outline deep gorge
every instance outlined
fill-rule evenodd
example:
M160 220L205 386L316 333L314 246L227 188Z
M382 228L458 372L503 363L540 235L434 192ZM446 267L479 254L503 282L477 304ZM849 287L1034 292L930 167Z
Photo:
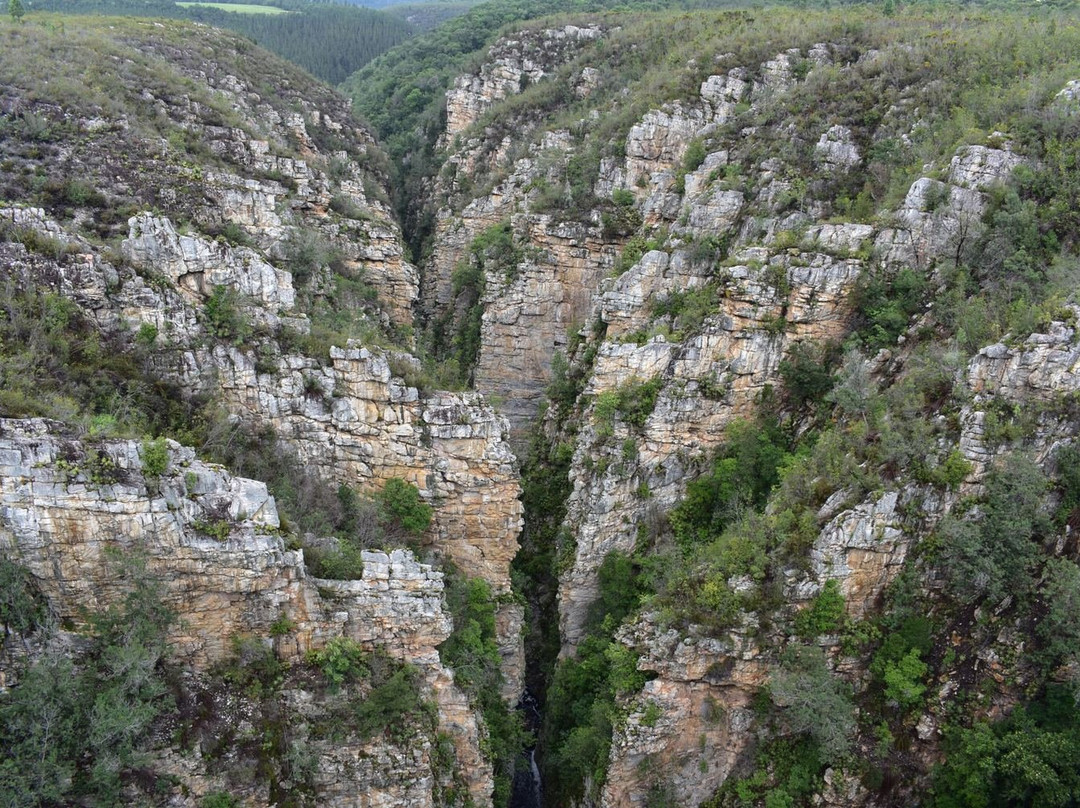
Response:
M511 4L479 8L374 60L336 91L232 34L177 21L35 15L6 27L0 73L0 581L0 741L0 796L11 805L536 805L535 765L545 806L1070 805L1079 798L1080 728L1072 714L1077 644L1077 222L1078 30L1071 10L908 8L665 10L560 9L535 21ZM46 58L56 70L41 77L24 68Z

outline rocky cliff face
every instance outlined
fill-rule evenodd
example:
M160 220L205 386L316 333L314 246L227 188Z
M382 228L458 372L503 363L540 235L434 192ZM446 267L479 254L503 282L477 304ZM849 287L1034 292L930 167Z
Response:
M537 25L504 37L447 93L440 173L423 184L435 226L418 269L405 260L377 145L336 96L257 54L257 71L189 45L182 29L138 23L108 49L76 48L83 73L124 58L110 96L89 84L81 100L51 96L29 76L4 77L0 114L24 136L3 141L0 278L15 295L40 295L46 322L78 313L97 340L138 365L140 374L221 408L223 423L256 425L332 485L375 494L397 479L413 484L434 515L416 550L362 551L355 581L315 579L264 484L234 475L170 441L164 466L148 468L148 443L107 437L64 397L47 399L48 411L81 426L42 419L0 419L0 550L31 573L74 646L87 612L119 603L127 587L111 564L115 549L142 556L180 620L168 640L190 672L175 727L184 744L157 743L154 766L174 776L176 805L229 789L253 805L276 804L296 779L315 803L371 805L491 803L494 738L438 654L452 631L438 559L490 585L505 704L517 700L525 678L521 589L533 597L532 627L558 623L558 647L529 661L573 726L545 728L539 757L580 777L549 801L600 806L801 801L847 808L914 803L961 722L1001 718L1049 683L1068 682L1075 659L1045 660L1056 565L1074 556L1076 512L1066 513L1080 355L1071 290L1045 291L1069 270L1054 251L1076 241L1043 195L1069 160L1056 160L1075 105L1075 81L1055 95L1024 84L1025 113L983 112L978 133L955 115L950 75L888 25L827 21L782 29L734 13L703 33L693 18L601 18ZM334 692L314 677L318 653L344 638L371 653L371 672L413 670L422 707L376 737L339 727L341 704L359 716L379 677ZM1028 520L1023 584L1006 593L991 523L1004 464L1019 457L1034 491L1016 493ZM235 666L265 646L287 667L272 699L238 691ZM472 391L434 392L424 376L434 360ZM510 585L524 516L542 529ZM23 361L0 342L0 371L13 381ZM0 391L0 413L46 406ZM528 462L528 498L551 512L523 514L521 461ZM22 650L5 645L0 674L14 679ZM276 774L258 786L235 773L262 765ZM805 766L807 786L781 782L787 765ZM219 748L207 739L232 724L236 736ZM841 744L817 735L835 717ZM488 653L478 620L470 652ZM548 582L521 580L544 564Z
M26 270L25 282L41 282L44 273L57 272L61 291L93 314L105 329L138 322L157 328L165 344L154 360L161 373L189 390L218 398L229 411L273 428L307 463L338 483L378 491L389 479L400 478L415 484L435 508L434 524L426 541L469 574L487 579L497 595L509 593L509 568L522 518L515 461L506 443L507 423L474 394L429 394L423 396L390 371L391 360L408 369L416 363L412 356L353 347L331 347L329 363L286 351L279 340L263 339L261 353L208 339L202 309L215 286L235 289L247 304L240 310L265 331L307 328L306 319L293 315L291 275L273 268L249 248L233 248L193 236L179 237L169 221L144 215L131 220L131 236L120 245L131 267L115 267L88 251L81 260L47 268L18 261L11 266ZM138 271L164 273L177 285L163 288L147 284ZM501 639L509 659L520 660L520 631ZM509 632L519 607L507 604L504 622ZM260 367L260 358L269 352L275 369ZM521 688L512 678L509 688Z
M180 617L168 639L175 660L202 674L227 657L237 636L272 637L273 650L283 662L296 664L334 638L346 638L422 669L425 697L438 705L439 729L453 736L462 776L478 800L491 792L490 772L479 751L481 731L448 670L441 665L437 648L449 635L453 624L442 605L442 573L416 561L409 551L363 553L363 577L354 581L320 580L306 573L302 551L286 549L274 501L262 483L232 476L222 468L198 461L192 450L170 442L166 467L152 476L145 471L146 444L113 440L88 441L66 433L60 424L40 420L0 422L0 544L6 557L30 570L60 625L77 628L88 615L120 602L129 584L123 577L122 558L141 558L147 575L163 584L164 603ZM378 740L339 748L320 743L313 749L317 798L358 805L361 792L377 804L437 804L441 780L455 772L434 772L430 743L415 756ZM191 804L223 783L196 754L163 753L190 796L179 804ZM343 778L342 758L375 758ZM313 695L296 686L286 697L310 701ZM270 631L274 623L289 626L284 632Z
M402 372L419 367L407 353L382 353L340 344L321 359L300 353L296 346L311 329L311 306L338 305L331 269L369 284L378 305L366 312L373 329L408 329L419 286L415 269L403 260L399 232L384 202L374 141L349 115L341 99L325 91L285 84L273 99L263 99L253 87L268 76L215 61L188 66L169 34L149 33L146 58L179 60L183 78L207 94L206 102L155 100L153 109L179 126L176 142L206 141L211 157L186 162L163 145L136 138L129 148L130 162L114 167L125 176L138 166L148 182L119 184L100 176L101 193L162 202L174 217L188 217L205 231L223 228L250 247L181 228L169 217L140 213L127 222L117 256L103 254L93 238L67 231L36 209L8 209L5 215L15 228L58 239L81 257L46 266L31 256L8 265L24 284L56 283L107 329L153 327L158 334L153 361L159 372L191 391L217 397L230 412L275 429L307 462L338 482L376 491L390 478L403 478L417 485L438 514L430 538L445 556L471 574L486 578L498 595L509 592L509 568L520 523L519 489L502 422L477 396L421 395L390 372L389 360ZM134 129L141 119L102 118L69 159L94 176L122 124ZM242 318L238 325L206 314L223 290ZM171 198L170 176L181 169L189 175L179 186L192 196L187 202ZM509 655L520 658L520 639L509 635L502 641ZM232 127L214 125L228 105ZM303 305L296 300L303 281ZM295 101L298 111L281 110Z
M516 36L500 40L488 51L487 58L477 74L457 77L452 89L447 92L445 144L466 130L480 119L493 103L520 92L528 86L546 78L585 44L595 41L602 36L602 29L595 25L583 27L569 24L562 27L523 31Z
M839 40L806 44L754 62L720 52L702 61L716 70L678 97L639 115L613 147L592 141L604 117L624 110L605 90L588 46L561 72L535 77L573 91L587 74L600 112L551 129L502 99L522 89L506 53L521 50L517 36L494 47L478 76L459 79L448 96L447 161L434 198L442 205L426 273L425 306L436 311L454 311L453 269L469 262L475 237L502 224L518 249L508 267L487 262L475 381L523 433L547 387L554 401L541 429L552 446L574 449L569 466L570 494L557 548L560 655L569 660L595 625L602 563L615 551L632 557L665 536L667 515L685 498L688 485L706 472L734 422L755 417L763 401L791 387L793 367L804 355L821 367L867 313L856 308L868 279L912 271L944 290L944 268L968 263L1022 157L1007 136L997 131L983 143L963 146L904 187L894 208L857 216L828 187L863 187L860 173L880 169L881 148L909 149L926 113L927 96L909 86L869 129L802 109L819 83L874 73L897 54ZM620 702L603 788L586 780L585 804L628 807L656 793L676 804L699 804L747 768L752 749L765 731L750 706L780 664L776 650L791 641L790 622L834 581L849 621L872 620L901 570L912 567L911 549L980 495L986 473L1019 444L1002 436L1001 419L1035 407L1022 443L1047 472L1076 420L1068 406L1075 358L1071 308L1027 339L983 348L964 366L951 353L942 360L949 387L961 402L936 450L955 445L962 480L943 489L940 480L894 478L875 490L831 489L816 506L806 559L783 570L781 627L747 613L731 631L671 624L671 616L646 610L615 634L651 677L640 692ZM844 368L873 387L916 375L922 361L904 347L918 322L897 343ZM939 759L938 722L953 691L947 681L972 674L957 668L939 672L939 691L915 733L922 766ZM848 774L828 769L819 799L832 806L887 804ZM818 638L836 671L863 693L870 673L833 636ZM584 155L596 160L584 210L578 209L571 183ZM997 681L1010 674L994 662L1016 637L1004 634L977 653ZM755 145L761 122L795 147ZM524 137L513 144L499 127L501 108ZM571 363L554 375L548 356L566 350ZM467 172L491 188L475 196L461 179ZM736 593L753 591L757 583L733 579L726 582ZM686 73L701 73L700 61L690 60ZM924 592L940 592L941 581L927 583Z

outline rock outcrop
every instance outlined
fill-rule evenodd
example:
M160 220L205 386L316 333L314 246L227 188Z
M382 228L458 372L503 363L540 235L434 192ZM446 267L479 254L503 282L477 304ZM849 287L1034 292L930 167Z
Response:
M603 30L597 26L580 27L571 23L560 28L549 28L521 32L513 37L502 39L491 48L483 65L477 74L457 77L452 88L446 94L446 113L447 123L444 137L446 142L469 128L493 103L520 92L528 86L539 82L568 61L583 44L594 42L603 36Z
M613 550L632 555L665 538L665 518L725 441L729 425L757 413L761 400L786 387L786 362L821 355L850 335L859 280L913 270L933 286L946 262L964 259L983 232L992 195L1024 161L1001 132L961 149L911 184L897 210L857 213L860 177L885 149L910 150L925 97L905 92L870 126L855 116L795 113L820 77L875 76L884 61L903 57L839 41L789 49L759 63L737 64L732 54L716 54L694 91L639 115L616 145L591 143L598 115L548 130L515 107L500 121L499 100L521 88L498 54L519 40L509 36L476 76L460 79L447 97L453 121L442 141L448 162L433 192L439 218L426 271L424 305L437 314L454 315L454 270L472 260L477 237L496 226L510 232L518 253L512 266L486 272L475 384L523 431L552 376L551 354L568 350L571 369L557 382L566 401L541 424L544 436L562 452L572 445L569 499L557 546L561 657L574 656L600 593L599 569ZM1073 384L1073 329L1063 312L1047 334L983 349L966 370L957 364L956 385L972 394L933 451L946 452L955 438L958 481L947 486L921 479L869 489L829 491L810 511L816 533L801 564L783 570L783 620L791 621L833 580L851 621L873 615L919 541L964 497L978 495L983 477L1005 447L984 434L988 411L1040 402L1031 443L1045 465L1075 419L1059 396ZM772 654L789 640L776 626L761 627L750 613L730 632L690 625L665 629L662 615L646 613L620 629L616 638L637 655L639 670L654 674L640 693L621 700L605 784L593 796L601 806L633 806L655 791L678 804L700 803L746 764L757 731L749 704L778 663ZM864 363L866 378L882 383L907 374L906 333ZM862 785L830 769L822 804L874 804ZM860 688L866 675L839 653L835 637L821 637L835 671ZM621 109L620 97L590 73L586 93L608 114ZM585 192L566 180L586 154L600 163ZM937 737L931 727L918 735L932 749ZM702 75L698 61L685 65L689 75ZM1055 103L1072 103L1068 88Z

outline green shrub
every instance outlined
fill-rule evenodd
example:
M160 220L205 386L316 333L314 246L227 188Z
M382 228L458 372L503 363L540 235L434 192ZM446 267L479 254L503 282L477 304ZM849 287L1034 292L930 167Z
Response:
M304 284L315 274L325 268L341 267L342 255L338 248L317 231L304 228L295 228L288 237L284 249L285 255L284 260L285 268L292 274L296 284Z
M700 808L728 808L733 804L738 806L761 805L765 808L790 808L808 803L821 788L825 766L821 760L816 744L807 737L793 738L771 738L761 745L756 754L755 767L750 773L740 777L730 776L710 799L701 803Z
M652 728L656 726L663 714L663 710L655 701L649 701L647 704L640 721L643 726Z
M793 406L800 407L817 404L824 401L834 385L831 365L836 353L832 346L819 346L804 342L798 342L793 345L785 358L779 365L779 373L783 380L786 393Z
M952 490L956 490L965 479L971 474L973 467L971 463L966 460L959 449L952 449L944 460L931 470L926 476L928 481L938 486Z
M389 522L410 536L420 536L429 528L433 514L433 508L422 500L416 486L399 478L391 478L386 483L378 498L383 513Z
M718 537L748 508L761 508L780 478L780 470L790 457L791 443L777 423L764 420L758 423L736 422L728 427L724 445L718 452L709 472L690 483L683 499L668 515L677 541L686 551L696 544Z
M919 649L911 649L898 660L889 660L885 662L882 674L882 679L885 687L884 694L887 700L897 703L904 712L919 706L927 688L923 681L928 671L928 666L920 660Z
M0 554L0 624L4 629L4 642L10 633L27 634L44 624L48 614L46 602L38 590L30 571L4 556ZM4 644L0 640L0 648Z
M203 306L204 321L208 332L216 338L227 341L239 346L246 342L253 335L253 329L249 321L239 308L239 297L235 290L222 285L216 285Z
M924 308L927 289L926 279L923 274L905 267L891 277L881 272L869 272L864 274L856 288L854 296L854 305L859 318L857 333L868 350L894 347L898 338L907 328L912 317Z
M451 569L447 577L446 600L452 614L454 627L450 636L439 649L441 660L454 671L454 680L466 693L473 704L479 707L489 732L489 756L494 768L496 783L495 804L504 804L508 801L516 763L529 739L518 714L508 709L500 694L503 678L496 629L496 602L488 583L480 578L467 579Z
M1042 498L1047 488L1047 479L1033 462L1022 456L1012 455L986 476L985 499L978 520L966 521L950 515L943 520L938 532L940 551L939 563L954 598L963 603L973 602L983 597L998 602L1008 594L1022 600L1032 591L1035 565L1040 555L1039 539L1047 533L1048 519L1042 508Z
M1047 670L1052 670L1062 664L1075 664L1080 661L1080 568L1070 560L1061 558L1052 558L1047 561L1044 573L1044 581L1041 592L1041 600L1046 606L1045 614L1035 628L1035 634L1041 645L1033 654L1033 658Z
M144 323L141 324L135 337L135 343L136 347L142 350L147 351L153 348L156 343L159 332L158 328L151 323Z
M701 139L695 138L689 144L682 160L682 169L684 173L690 173L698 169L705 160L707 156L707 152L704 143Z
M241 804L235 797L226 792L220 791L216 791L204 796L200 802L200 808L240 808Z
M392 673L374 686L363 700L355 703L353 728L359 737L364 739L373 737L381 733L386 733L399 742L404 741L419 720L431 721L435 708L423 700L420 690L423 680L419 670L413 666L389 663L393 669Z
M651 302L651 312L654 318L670 317L672 322L672 340L684 339L700 331L707 317L718 312L720 300L716 282L711 282L701 286L683 291L677 290L658 300Z
M653 412L659 392L663 384L662 378L658 376L643 382L635 378L626 382L617 389L615 405L624 422L639 429L644 428L647 419Z
M213 673L219 678L252 699L260 699L275 693L280 687L286 670L271 647L258 637L243 635L235 635L231 640L231 655L213 668Z
M363 576L364 566L360 549L348 539L339 539L336 546L304 546L305 564L314 577L332 580L360 580Z
M1016 708L1009 717L995 724L977 723L970 727L948 726L945 730L945 760L934 771L932 802L933 808L966 808L970 806L1037 806L1049 808L1065 808L1074 804L1080 789L1080 731L1073 694L1061 684L1050 684L1036 703Z
M143 441L140 453L144 475L151 477L160 477L167 470L169 458L168 446L165 438L159 437L152 440L148 439Z
M344 683L370 677L370 670L367 664L368 654L354 641L344 637L335 637L328 641L324 647L307 651L306 661L319 669L334 688L339 687Z
M292 632L296 627L296 622L289 618L287 614L282 613L270 626L269 631L271 637L277 637L286 636Z
M135 770L145 768L151 759L147 753L154 721L172 706L161 666L166 649L165 636L175 616L162 604L162 588L148 576L141 559L133 553L112 572L129 587L121 603L91 617L89 642L76 661L49 652L20 672L18 683L0 701L0 748L6 750L0 764L0 800L6 805L65 804L79 802L96 805L120 804L123 786Z
M834 633L842 627L845 615L845 600L840 592L839 583L834 579L829 579L809 606L798 612L795 619L795 631L803 638L812 639L821 635Z
M809 646L794 646L784 651L779 668L775 670L769 683L770 698L778 710L778 718L787 731L795 735L807 735L815 742L823 761L834 763L841 761L848 753L856 727L849 687L830 672L821 649Z
M1059 523L1075 524L1080 522L1077 512L1080 508L1080 444L1073 443L1060 448L1053 457L1056 467L1055 481L1060 492L1061 497L1056 517Z

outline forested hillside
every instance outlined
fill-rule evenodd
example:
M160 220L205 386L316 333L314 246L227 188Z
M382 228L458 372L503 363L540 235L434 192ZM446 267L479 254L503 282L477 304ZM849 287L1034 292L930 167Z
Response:
M354 74L342 84L342 91L351 98L358 113L373 126L398 173L395 185L395 199L415 254L429 233L430 223L417 209L426 196L425 182L438 170L442 157L437 146L444 126L445 94L457 76L475 69L500 31L512 29L515 23L560 13L597 11L615 6L624 8L627 4L610 0L545 0L539 3L522 0L504 0L483 4L396 49ZM666 8L686 8L722 5L716 0L683 0L662 4Z

